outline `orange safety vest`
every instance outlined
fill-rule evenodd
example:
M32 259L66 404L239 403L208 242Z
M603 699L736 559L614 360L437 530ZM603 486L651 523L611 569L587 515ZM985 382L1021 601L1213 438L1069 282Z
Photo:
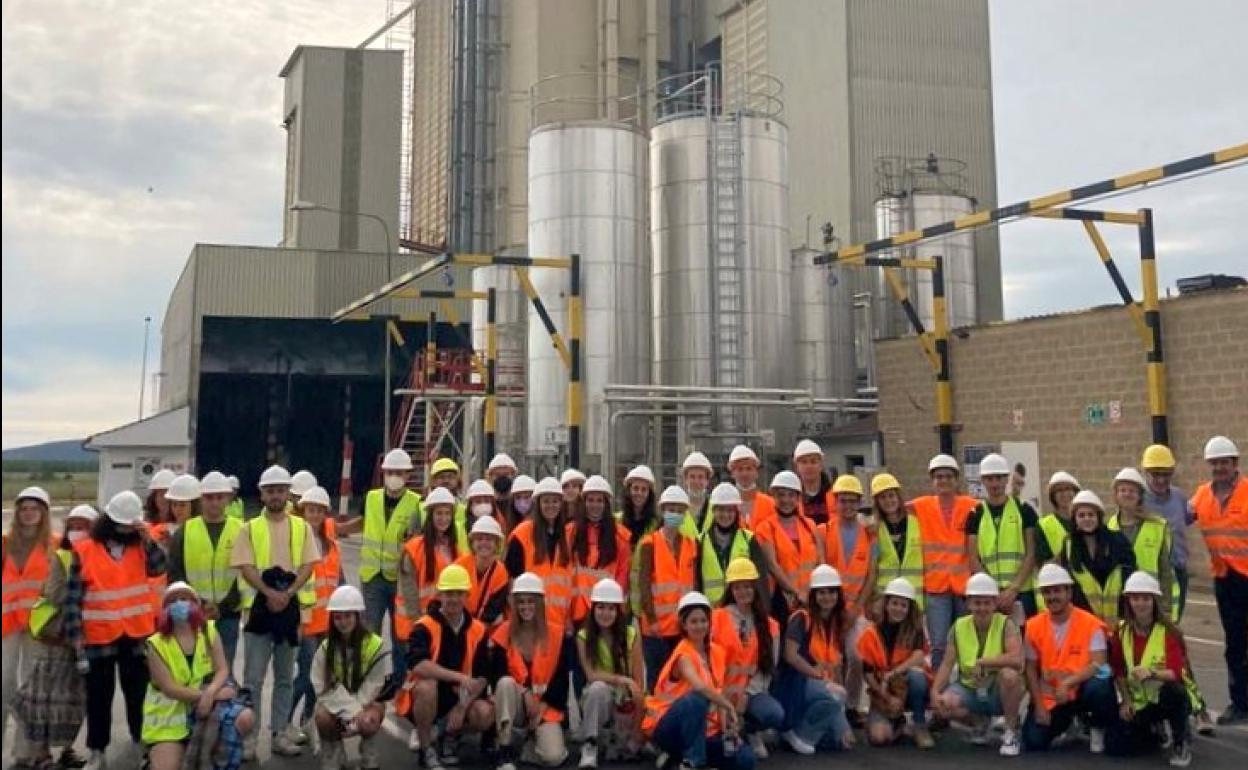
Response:
M557 564L558 553L551 554L551 561L536 563L533 523L530 519L517 525L510 535L510 539L519 542L524 552L525 569L542 578L545 590L545 601L548 613L552 613L557 617L563 617L570 611L573 593L573 581L575 568L571 561L565 564Z
M85 644L90 646L109 645L124 636L134 639L143 639L154 633L158 605L154 603L146 572L146 555L142 545L125 546L121 560L113 560L107 547L89 537L73 545L81 565L81 575L84 591L81 616Z
M871 562L871 536L860 522L855 522L858 532L854 548L847 561L844 556L840 536L840 521L838 516L823 525L826 551L825 560L840 573L843 583L842 591L848 608L851 612L858 612L858 602L864 589Z
M28 630L30 612L40 595L49 573L48 548L33 547L28 555L23 568L19 571L15 562L7 552L7 536L4 540L4 558L2 570L2 635L6 639L11 633ZM57 539L53 537L52 548L57 547Z
M605 578L617 579L620 563L624 564L624 573L628 574L628 564L630 553L629 534L627 528L618 523L615 530L616 540L616 560L609 564L599 564L599 550L596 538L591 536L589 540L588 564L580 564L574 550L572 556L574 563L572 617L574 623L579 623L588 615L591 604L590 597L594 584ZM570 523L565 527L570 549L575 541L575 523ZM628 587L626 582L623 586L626 592ZM601 528L597 533L601 536Z
M1225 577L1231 569L1243 576L1248 576L1248 479L1241 475L1225 507L1221 506L1209 483L1202 484L1191 500L1210 555L1214 577Z
M817 625L808 610L798 609L789 617L789 624L801 622L807 634L807 648L804 652L808 661L825 673L825 679L831 679L829 669L836 669L840 667L842 660L842 653L837 636L833 633L823 634L821 627Z
M799 597L804 601L809 584L810 574L818 564L815 530L815 524L799 512L796 516L797 522L798 540L795 544L789 537L781 523L781 518L778 514L756 524L755 536L760 543L770 544L774 548L778 566L798 589Z
M775 499L771 496L759 490L749 493L743 493L742 497L747 498L751 493L753 506L747 519L744 515L744 507L741 526L753 530L757 530L759 524L770 518L774 518L778 514Z
M729 607L721 607L713 610L711 618L711 639L726 650L727 664L724 686L724 694L731 696L745 693L750 680L758 671L759 649L759 637L756 628L751 624L746 637L742 639L741 628ZM775 619L767 618L772 640L779 638L779 625ZM766 654L772 654L770 650Z
M540 700L554 677L560 660L564 630L557 624L547 623L547 638L534 651L534 659L527 663L518 649L510 644L510 621L503 621L491 635L491 645L505 651L508 674L518 685L530 691ZM563 711L543 701L542 722L562 722Z
M955 498L951 520L947 523L941 509L939 496L930 495L913 499L910 504L919 521L922 540L924 565L924 590L929 593L953 593L960 596L965 594L966 584L969 577L969 558L967 554L965 528L968 517L978 506L978 500L961 494Z
M687 639L682 638L663 667L656 682L653 694L645 697L645 713L642 723L642 732L651 738L659 722L669 709L678 699L692 691L692 686L684 679L672 679L678 671L677 664L682 657L689 657L693 664L699 677L714 689L722 691L726 683L727 654L722 646L711 640L707 640L708 654L705 659ZM719 710L712 707L707 716L706 736L717 735L721 730Z
M454 563L463 567L469 576L470 586L464 609L474 618L481 619L490 597L505 589L511 579L502 559L496 558L485 575L478 575L475 554L465 554L456 559ZM481 580L489 576L486 581Z
M683 595L693 590L695 584L698 552L696 541L683 534L678 534L679 553L673 554L662 528L647 536L641 543L651 545L653 572L650 576L650 588L656 622L651 622L643 611L640 618L643 636L673 637L681 635L677 605Z
M895 668L907 660L914 652L915 648L905 648L900 645L896 645L889 656L884 645L882 635L879 631L877 624L873 623L864 630L858 641L856 649L859 657L867 667L881 673ZM930 681L931 677L931 670L924 670Z
M434 580L427 579L424 536L415 536L407 540L403 548L412 566L413 573L416 577L419 597L419 607L417 612L413 612L407 607L401 586L396 592L396 599L394 619L394 628L397 638L402 641L408 641L416 618L423 614L437 597L437 576L452 562L435 549Z
M330 596L338 586L341 561L341 552L327 520L326 525L326 541L328 546L322 554L321 560L314 565L309 580L315 584L316 603L310 612L308 621L302 625L302 633L306 636L326 634L329 626L329 613L327 607Z
M467 645L460 672L472 676L476 652L486 634L486 627L477 619L466 615L468 627L465 641ZM412 703L412 689L421 680L414 667L408 670L404 684L395 697L395 712L402 716L410 715ZM416 620L412 627L421 626L427 629L431 637L430 654L429 659L437 663L442 635L442 625L427 613Z
M1060 648L1055 644L1052 631L1052 615L1047 612L1042 612L1028 620L1025 626L1025 640L1039 653L1038 661L1042 701L1050 710L1057 705L1056 696L1058 685L1061 680L1087 667L1091 660L1091 641L1096 631L1104 628L1102 622L1093 614L1073 606L1065 638Z

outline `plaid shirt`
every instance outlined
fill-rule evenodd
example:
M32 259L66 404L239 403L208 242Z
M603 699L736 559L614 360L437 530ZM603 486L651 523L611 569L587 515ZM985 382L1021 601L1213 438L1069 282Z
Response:
M141 644L130 644L84 645L83 636L82 605L85 593L85 587L82 577L82 568L79 556L74 552L71 563L67 582L65 604L63 608L63 631L66 642L88 660L114 656L124 648L128 648L131 653L137 657L145 656L145 647ZM146 573L149 578L165 574L167 557L163 549L154 542L143 543L146 557Z

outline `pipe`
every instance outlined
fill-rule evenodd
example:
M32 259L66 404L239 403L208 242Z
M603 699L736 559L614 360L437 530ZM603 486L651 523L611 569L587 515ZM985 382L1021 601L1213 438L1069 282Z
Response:
M625 394L634 393L708 394L736 395L743 396L757 395L770 397L789 396L811 398L810 391L805 389L726 388L722 388L710 386L674 386L652 385L614 384L606 384L603 389L606 394L617 393Z
M673 416L679 419L697 417L710 417L712 413L708 410L689 410L637 409L613 410L608 403L608 438L603 464L602 473L610 478L614 473L615 457L615 442L609 438L616 435L617 427L620 418L624 417L647 416Z
M808 409L813 408L813 401L809 398L802 400L764 399L750 399L744 398L722 399L689 397L661 398L661 403L669 405L732 406L755 406L759 407L780 406L792 407L805 405ZM630 403L645 404L653 404L657 401L654 397L638 396L607 396L604 401L614 404L626 404Z

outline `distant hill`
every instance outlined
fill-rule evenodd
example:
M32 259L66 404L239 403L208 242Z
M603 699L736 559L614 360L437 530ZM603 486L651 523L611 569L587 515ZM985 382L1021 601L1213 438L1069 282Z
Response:
M92 463L96 461L97 457L96 453L86 451L82 447L83 439L55 441L24 447L3 450L2 457L3 462L18 461L67 463Z

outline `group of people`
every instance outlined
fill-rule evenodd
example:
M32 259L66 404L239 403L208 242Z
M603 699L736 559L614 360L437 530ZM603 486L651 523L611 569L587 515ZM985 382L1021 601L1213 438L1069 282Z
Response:
M981 745L1000 727L999 754L1041 751L1086 729L1091 752L1132 755L1164 748L1175 767L1190 763L1190 731L1213 731L1179 628L1187 590L1187 526L1198 523L1208 547L1225 641L1230 701L1218 724L1248 723L1248 487L1231 440L1214 436L1204 449L1212 477L1189 499L1170 484L1176 463L1169 449L1156 444L1114 478L1110 506L1065 471L1053 474L1046 492L1052 511L1042 516L1012 492L1010 462L991 454L978 464L983 499L965 496L957 460L940 454L929 462L930 493L908 500L895 476L830 476L818 445L805 439L794 449L793 464L760 489L760 459L746 446L731 450L723 484L707 456L694 451L682 463L679 482L662 489L650 467L627 472L618 498L609 480L571 470L536 481L502 453L469 485L452 459L438 459L421 494L410 488L411 457L397 449L383 457L381 486L365 497L362 516L338 519L313 475L272 466L259 477L260 510L246 515L229 476L156 474L145 502L128 490L111 498L102 515L85 505L67 513L62 536L52 534L49 495L34 486L19 494L3 547L4 714L16 717L18 768L101 766L109 742L115 686L120 680L131 737L156 770L186 766L233 768L254 757L263 715L276 755L298 756L310 745L325 769L345 766L345 739L357 737L362 768L380 767L375 737L389 711L412 724L408 745L431 770L459 764L461 740L472 734L501 770L525 763L558 767L577 738L580 768L653 751L661 767L749 770L780 744L801 755L906 740L925 750L936 745L933 733L956 721ZM338 540L361 535L358 583L348 584ZM273 691L266 715L258 702L271 671ZM88 757L71 749L85 720ZM242 681L232 665L242 637Z

